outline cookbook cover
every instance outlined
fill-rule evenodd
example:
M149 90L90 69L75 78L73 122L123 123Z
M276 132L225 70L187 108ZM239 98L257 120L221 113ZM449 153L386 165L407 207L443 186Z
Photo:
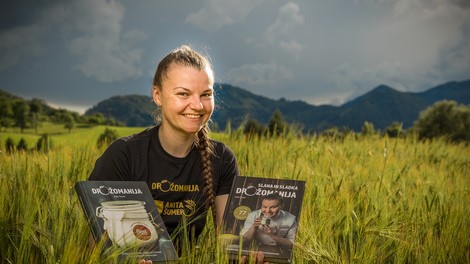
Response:
M80 181L75 184L75 189L88 222L94 239L97 243L105 236L105 248L113 247L120 252L119 259L142 259L151 260L155 262L170 262L178 260L176 251L155 204L149 188L145 182L127 181Z
M305 181L245 176L237 176L234 180L225 212L222 232L219 236L219 241L222 242L231 259L237 259L243 255L248 255L252 252L263 251L266 261L281 263L292 263L292 253L300 215L305 187Z

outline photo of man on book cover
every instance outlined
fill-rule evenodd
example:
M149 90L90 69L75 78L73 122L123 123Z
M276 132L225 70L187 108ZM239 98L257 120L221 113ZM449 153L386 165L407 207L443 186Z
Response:
M234 259L238 255L247 255L255 251L263 251L266 260L279 261L289 263L292 256L292 251L297 231L299 218L301 209L305 185L304 181L255 177L238 176L233 185L224 217L224 227L223 234L218 237L224 244L229 253Z
M290 249L293 245L297 229L297 221L296 216L286 211L282 210L283 201L281 196L275 192L262 197L260 209L250 212L247 217L240 233L244 241L251 241L256 245L265 245L274 246L278 245Z

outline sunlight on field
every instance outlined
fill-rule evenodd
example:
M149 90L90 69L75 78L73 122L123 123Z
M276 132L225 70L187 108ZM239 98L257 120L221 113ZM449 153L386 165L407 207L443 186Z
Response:
M294 255L294 263L470 263L470 220L468 216L470 188L470 150L465 144L447 144L440 140L421 142L411 138L403 139L347 137L343 140L290 136L275 138L247 138L237 130L229 134L214 133L213 138L224 142L233 150L237 157L242 175L303 179L307 184ZM102 152L96 148L96 140L106 127L74 128L71 132L53 136L54 148L47 153L29 152L1 153L0 158L0 253L1 263L109 263L113 261L99 254L99 248L88 245L89 231L73 188L74 182L87 178L96 159ZM211 245L202 241L197 251L183 254L181 263L208 263L210 256L215 254L216 263L223 263L224 256ZM6 137L28 137L29 144L34 145L36 134L1 133L2 145ZM120 136L132 134L144 128L115 128Z

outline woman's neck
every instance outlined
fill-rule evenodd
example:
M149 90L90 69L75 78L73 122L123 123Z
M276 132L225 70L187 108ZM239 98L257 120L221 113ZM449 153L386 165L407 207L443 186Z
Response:
M162 123L159 128L158 135L160 143L165 151L171 155L175 157L180 157L178 158L186 157L190 151L193 145L194 141L194 137L195 135L179 133L170 130Z

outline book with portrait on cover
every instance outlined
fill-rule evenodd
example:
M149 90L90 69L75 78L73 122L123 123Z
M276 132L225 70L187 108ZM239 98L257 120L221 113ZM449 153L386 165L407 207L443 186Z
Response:
M118 252L120 260L129 259L142 259L151 260L155 263L162 262L172 262L178 260L178 256L164 224L155 204L147 183L134 181L80 181L75 184L75 188L82 208L88 221L94 240L98 242L104 239L105 241L104 249L114 248L114 252Z
M264 261L276 263L292 263L292 252L297 231L305 188L305 181L246 176L237 176L234 180L224 215L222 232L219 236L219 240L228 254L230 259L237 259L241 256L261 251L264 253Z

